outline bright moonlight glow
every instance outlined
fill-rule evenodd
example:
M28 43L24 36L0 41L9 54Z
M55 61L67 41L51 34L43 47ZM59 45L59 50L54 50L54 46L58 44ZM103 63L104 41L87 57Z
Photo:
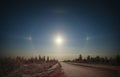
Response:
M55 42L59 45L63 43L63 40L60 36L56 38Z

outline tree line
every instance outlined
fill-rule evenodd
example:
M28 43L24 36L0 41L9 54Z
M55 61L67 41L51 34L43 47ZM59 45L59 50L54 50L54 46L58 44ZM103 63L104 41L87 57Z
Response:
M54 62L58 61L54 58L55 59L50 59L48 55L47 57L45 56L41 57L40 54L39 56L31 57L27 58L19 56L13 58L11 57L0 57L0 63L3 61L9 61L7 62L11 61L15 61L14 62L26 64L31 63L39 63L50 62Z
M106 55L105 57L97 56L93 57L89 55L85 58L83 58L83 57L80 53L79 57L72 60L64 60L64 62L70 62L83 63L96 64L103 64L116 65L120 65L120 55L118 53L117 55L113 57L109 57L109 59Z

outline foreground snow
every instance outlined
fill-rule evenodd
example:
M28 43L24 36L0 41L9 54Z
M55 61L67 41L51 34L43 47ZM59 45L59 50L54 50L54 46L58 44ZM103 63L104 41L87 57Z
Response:
M19 69L18 69L9 75L8 77L15 77L13 76L18 77L65 77L62 75L64 75L61 71L61 67L60 63L57 63L53 65L52 64L52 68L51 65L49 63L46 63L42 64L34 64L24 65Z
M84 65L80 66L82 65L77 66L79 65L75 65L68 63L61 62L62 68L65 74L65 76L70 77L120 77L120 71L118 70L110 70L104 69L94 68L89 65L90 64L86 64L83 66ZM91 65L94 66L98 66L96 65ZM88 65L90 66L87 66Z

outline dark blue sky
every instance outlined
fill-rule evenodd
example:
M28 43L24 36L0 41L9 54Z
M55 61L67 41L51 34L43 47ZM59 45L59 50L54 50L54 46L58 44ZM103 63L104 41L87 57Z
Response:
M8 55L25 55L41 54L54 56L53 55L61 54L58 56L62 56L64 53L64 56L73 57L72 54L77 55L81 53L85 55L89 54L96 55L104 55L109 56L109 54L115 54L119 51L120 47L120 20L119 3L115 1L89 1L69 0L45 0L31 1L23 0L23 1L12 0L10 1L6 1L2 2L2 4L0 16L1 20L0 27L0 50L1 54ZM62 47L58 49L54 43L54 41L53 37L57 36L58 35L62 36L65 41L62 45Z

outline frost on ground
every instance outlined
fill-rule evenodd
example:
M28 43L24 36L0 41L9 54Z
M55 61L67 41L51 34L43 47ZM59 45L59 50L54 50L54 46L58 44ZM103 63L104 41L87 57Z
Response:
M9 58L3 58L5 59L0 59L0 77L61 77L61 76L63 77L61 70L61 66L59 62L56 60L47 60L45 61L44 59L44 62L41 58L40 60L38 59L37 61L36 59L34 60L35 59L29 60L20 60L22 59L18 60ZM39 61L41 60L43 61Z
M30 69L25 69L26 70L24 73L24 74L22 74L22 77L65 77L63 72L62 73L61 66L59 62L53 65L52 67L49 68L49 67L42 68L42 66L41 65L37 65L35 64L35 66L33 66L32 67L30 66ZM48 64L47 65L45 64L46 66L50 66ZM40 70L40 69L42 69ZM44 66L44 65L43 65ZM31 69L31 70L30 70Z
M8 77L17 77L15 76L20 77L35 77L40 76L40 77L44 76L48 76L48 69L52 67L51 66L54 66L56 64L53 65L53 63L47 63L37 64L33 63L35 64L26 64L17 69L9 74Z

